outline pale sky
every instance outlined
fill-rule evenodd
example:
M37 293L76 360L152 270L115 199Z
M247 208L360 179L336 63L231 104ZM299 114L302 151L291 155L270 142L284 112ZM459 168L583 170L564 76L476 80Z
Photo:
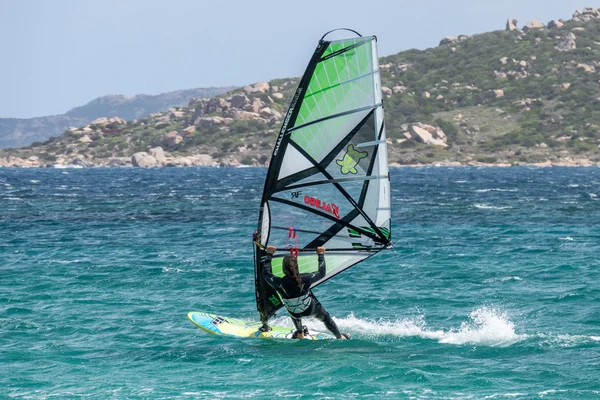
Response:
M364 35L377 35L380 55L388 55L412 48L422 49L436 46L444 36L480 33L504 28L507 17L519 19L519 27L535 17L545 23L552 19L570 19L574 11L589 6L599 7L598 0L451 0L344 0L168 0L0 0L0 118L13 117L24 118L64 113L97 97L109 94L157 94L169 91L202 87L242 85L260 81L301 75L319 39L326 31L339 27L353 28Z

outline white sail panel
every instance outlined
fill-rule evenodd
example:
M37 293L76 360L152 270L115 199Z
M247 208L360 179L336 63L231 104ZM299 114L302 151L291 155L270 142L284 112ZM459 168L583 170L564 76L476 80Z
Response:
M314 164L292 146L287 146L285 150L286 153L283 159L279 173L278 178L280 180L292 174L309 168L314 166Z

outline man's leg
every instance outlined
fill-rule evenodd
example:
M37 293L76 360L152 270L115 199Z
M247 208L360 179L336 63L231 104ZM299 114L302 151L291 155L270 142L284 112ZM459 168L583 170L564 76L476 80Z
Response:
M333 320L329 314L319 302L313 297L313 311L312 316L325 324L326 328L333 333L336 338L341 339L342 335L339 330L336 323Z
M301 318L297 317L296 318L293 314L289 314L293 322L296 329L296 332L295 332L293 337L298 339L302 339L304 338L302 322Z

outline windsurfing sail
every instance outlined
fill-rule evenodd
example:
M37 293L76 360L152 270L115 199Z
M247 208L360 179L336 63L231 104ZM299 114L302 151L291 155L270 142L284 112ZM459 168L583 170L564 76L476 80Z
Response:
M292 100L276 141L266 179L260 207L258 226L255 236L255 279L257 307L263 324L282 306L280 296L261 278L266 246L271 245L279 248L272 261L273 273L282 277L282 258L290 252L286 248L294 247L298 248L298 262L300 273L315 272L318 266L315 250L318 246L326 246L326 276L311 286L316 286L391 245L390 189L380 75L375 36L326 41L328 32L319 42Z

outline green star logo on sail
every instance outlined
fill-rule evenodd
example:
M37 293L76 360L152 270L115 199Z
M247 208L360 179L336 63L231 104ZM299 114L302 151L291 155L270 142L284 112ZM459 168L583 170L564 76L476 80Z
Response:
M364 151L365 152L357 151L351 143L347 148L346 153L342 160L336 160L337 165L341 166L341 170L342 174L347 175L348 173L357 174L357 171L355 167L363 157L364 158L368 156L368 152Z

